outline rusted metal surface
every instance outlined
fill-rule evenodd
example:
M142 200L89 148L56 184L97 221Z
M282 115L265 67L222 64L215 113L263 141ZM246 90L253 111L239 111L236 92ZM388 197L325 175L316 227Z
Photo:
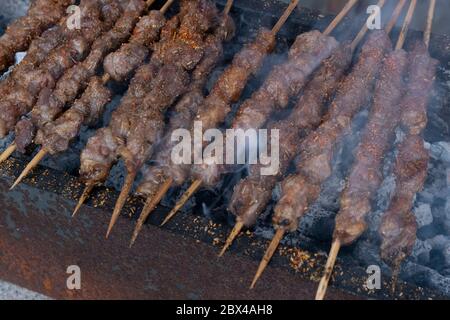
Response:
M216 256L228 230L225 226L215 225L200 217L192 215L179 215L167 229L155 227L164 214L160 210L152 216L132 249L127 246L135 222L125 215L120 219L110 239L104 237L116 192L102 190L95 193L93 199L82 209L77 217L71 218L76 196L81 192L81 185L75 178L48 169L38 168L30 178L13 191L8 190L14 177L24 164L13 158L0 167L0 278L54 298L73 299L312 299L317 283L308 279L317 279L325 258L304 252L310 256L306 265L297 265L299 272L293 270L298 252L295 248L283 247L254 290L248 290L249 282L264 250L265 240L257 239L252 234L241 236L230 252L221 259ZM356 267L349 268L350 262L344 262L337 267L338 284L349 292L353 292L370 297L379 298L387 293L363 291L364 272ZM81 269L82 289L77 291L68 290L66 286L67 275L66 270L69 265L78 265ZM432 293L406 287L404 298L423 298L434 297ZM355 295L331 287L327 299L356 299ZM126 213L130 214L141 209L141 201L132 198L127 205Z
M0 204L2 213L0 217L0 278L55 298L152 299L303 299L312 297L316 284L294 276L286 269L270 268L256 290L248 290L248 282L257 266L257 261L244 256L231 254L222 259L217 259L217 248L200 241L152 226L146 227L134 248L128 249L128 242L133 226L129 219L120 219L111 239L105 240L104 235L109 216L109 211L85 207L76 218L72 219L70 215L74 202L54 193L23 184L16 190L9 192L10 179L1 178L0 183ZM71 265L79 265L82 273L82 288L78 291L68 290L66 286L66 268ZM330 290L329 298L355 298L336 290Z

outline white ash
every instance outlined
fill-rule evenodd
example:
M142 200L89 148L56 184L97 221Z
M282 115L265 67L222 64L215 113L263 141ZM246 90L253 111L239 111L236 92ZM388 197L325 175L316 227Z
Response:
M445 141L441 141L431 145L430 150L430 154L432 158L436 160L440 160L447 163L450 163L450 142Z
M431 208L430 204L423 203L414 208L414 212L416 219L418 227L419 228L423 227L432 223L433 221L433 217Z
M430 252L433 248L429 242L427 241L423 241L419 239L417 239L413 248L412 255L411 253L412 258L411 260L422 265L425 265L429 263L430 257Z
M413 282L423 287L429 287L447 296L450 296L450 276L444 276L429 267L410 262L406 262L402 267L401 278L406 281Z

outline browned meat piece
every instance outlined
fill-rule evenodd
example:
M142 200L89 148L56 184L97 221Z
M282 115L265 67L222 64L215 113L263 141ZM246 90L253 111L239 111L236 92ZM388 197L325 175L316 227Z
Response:
M278 129L280 136L278 140L282 141L279 152L280 156L280 167L278 175L260 175L261 164L251 165L249 175L235 186L229 206L229 210L237 217L238 221L242 222L247 226L252 226L255 222L257 217L266 207L272 197L272 191L278 181L286 172L289 165L300 151L300 141L319 125L325 110L324 106L333 94L345 72L350 65L352 58L351 44L347 43L342 45L327 59L323 61L321 67L317 70L312 79L306 86L302 95L290 115L286 119L270 123L268 129Z
M402 100L401 107L401 125L406 134L404 139L398 147L398 153L393 171L396 181L396 186L393 198L387 211L383 214L380 230L380 234L382 238L381 251L381 258L393 268L398 268L403 260L410 254L415 242L417 226L414 215L411 211L415 195L423 188L427 173L429 156L424 147L424 142L421 136L427 122L427 106L436 71L437 61L431 58L426 47L423 43L418 42L410 54L409 80L406 94Z
M383 156L391 146L399 119L398 115L401 111L400 102L404 94L405 84L403 80L408 66L408 61L406 52L402 50L396 50L385 59L375 91L374 100L367 124L361 141L356 151L355 160L348 178L347 184L342 195L340 203L340 210L335 219L336 224L334 234L334 238L339 240L342 245L348 245L357 239L367 228L366 218L371 210L371 202L382 180L382 170Z
M150 195L157 191L159 184L165 177L164 173L170 163L171 151L174 144L171 140L171 134L174 130L182 128L186 129L190 128L197 111L204 99L202 89L208 77L222 56L223 52L222 41L233 32L234 26L225 33L220 27L215 34L208 37L206 41L207 45L203 59L195 69L192 74L192 81L188 91L175 106L166 129L166 135L162 141L158 146L158 153L156 157L157 166L148 168L144 175L143 181L139 187L138 192L143 195ZM172 170L176 171L175 176L175 181L181 181L187 178L183 175L188 172L184 166L178 166ZM228 29L231 26L228 22Z
M142 64L148 56L150 52L150 47L159 37L160 30L165 25L165 19L163 14L159 11L153 11L147 16L142 18L137 25L129 42L125 44L117 51L108 55L105 59L104 64L105 72L109 74L115 81L123 81L132 74L132 71Z
M39 130L36 136L36 143L40 144L52 154L64 151L68 148L70 141L77 136L82 124L87 125L97 121L104 110L104 107L111 101L111 93L109 89L103 86L102 79L93 76L87 89L83 95L79 100L75 101L72 107L54 122L47 123L44 127Z
M194 120L202 119L205 128L211 127L216 123L223 121L230 108L229 104L236 102L239 98L247 82L251 75L257 73L261 66L265 57L275 48L275 38L269 30L262 28L253 42L246 45L240 52L236 54L230 66L228 66L216 82L209 95L202 102L198 96L193 99L192 109L197 109L197 115L188 124L187 128L191 128ZM159 186L159 182L164 178L170 177L174 179L174 183L178 185L182 184L189 176L190 170L190 166L172 165L169 161L170 154L167 150L158 155L160 165L167 167L151 168L146 172L146 177L139 188L139 193L148 195L153 194ZM235 30L230 24L225 22L220 29ZM230 35L230 31L222 32L222 36ZM187 112L186 116L190 116Z
M288 105L289 99L298 95L310 76L323 60L329 57L332 52L338 45L334 38L322 35L319 31L315 30L298 36L289 53L289 58L285 63L275 66L259 90L254 93L251 98L246 100L240 107L232 125L233 129L259 129L264 125L272 113L278 108L284 108ZM194 165L192 169L192 173L195 179L201 179L204 185L214 185L218 183L221 173L221 166L217 165L204 165Z
M415 194L421 190L425 181L427 173L429 156L427 151L424 147L424 141L420 136L416 135L409 136L400 144L394 170L396 181L396 189L388 210L384 213L379 231L382 238L381 251L381 258L392 267L397 268L404 259L410 255L416 240L417 224L414 214L411 211Z
M80 91L87 86L89 78L93 76L102 60L105 55L113 50L118 48L122 42L126 40L131 34L134 27L145 8L145 3L141 0L130 0L126 10L111 30L106 32L99 38L94 41L90 54L84 61L67 70L57 83L53 91L49 88L42 91L38 100L31 112L31 119L21 121L28 121L39 128L55 118L63 109L66 104L74 100ZM22 143L29 140L21 138L20 135L28 137L32 133L22 130L16 130L16 144L19 150L23 150L27 146ZM36 131L31 125L27 125L28 130Z
M32 40L56 23L64 16L67 7L75 2L74 0L35 0L31 5L26 16L20 18L11 24L0 38L0 73L2 71L14 62L15 53L26 50L30 44Z
M108 127L100 130L89 142L82 154L81 175L92 182L101 182L107 175L112 164L120 154L126 161L127 166L130 170L137 169L147 160L154 148L154 144L160 139L164 125L163 117L165 109L169 107L179 95L183 94L187 87L189 77L184 68L180 68L176 56L171 57L175 60L165 62L159 58L165 54L160 51L152 56L152 63L157 66L164 62L149 85L149 90L143 100L132 98L123 100L128 106L116 110ZM182 49L188 42L181 35L179 31L167 29L162 33L161 42L177 43ZM212 10L204 9L204 6L215 7L210 1L202 0L195 1L183 1L181 5L187 5L189 8L188 12L194 11L207 13ZM204 38L207 34L203 34L201 42L189 42L189 45L200 49L203 55L205 44ZM180 25L187 24L186 19L199 19L196 15L186 13L181 20ZM104 138L115 142L108 144L108 149L98 145ZM191 38L199 38L192 33ZM166 48L174 48L169 43ZM172 38L167 36L172 33ZM212 19L211 23L217 19Z
M90 138L80 157L81 161L80 174L85 180L102 182L107 177L110 168L116 157L116 151L118 147L118 143L115 136L119 136L126 131L124 124L121 120L121 116L124 114L139 106L137 102L144 98L146 94L150 89L149 85L158 72L159 68L153 64L145 64L139 68L131 81L130 85L126 94L123 98L118 108L113 112L110 125L109 126L98 130L94 136Z
M384 31L376 31L370 34L369 38L363 47L358 61L350 74L342 82L326 116L326 120L313 132L304 139L301 144L301 151L297 167L297 174L287 177L281 184L282 195L275 209L273 220L276 225L290 231L297 230L298 221L304 214L311 203L316 200L319 194L321 184L331 173L331 161L334 148L338 140L346 133L355 114L370 101L375 80L380 70L385 53L391 49L391 42Z
M75 62L85 57L90 47L90 45L95 39L102 32L102 28L110 28L101 21L101 12L102 2L90 1L86 0L82 3L81 12L82 16L81 21L81 29L75 29L70 31L70 36L66 42L52 52L43 64L27 73L21 74L22 79L15 79L13 91L20 87L25 88L33 99L28 100L33 103L26 105L20 105L14 101L11 97L6 97L1 106L2 109L6 109L13 114L6 115L3 111L0 116L0 133L5 134L14 128L18 117L30 111L36 100L36 95L46 87L52 88L57 80L61 77L64 71L73 66ZM45 86L39 87L33 87L32 91L30 86L24 86L24 77L36 83L45 84ZM104 0L105 5L110 3L114 0ZM49 82L43 80L51 77L53 81Z
M261 67L263 61L267 54L273 51L276 41L271 31L264 28L262 28L257 35L254 41L244 46L244 47L234 58L231 64L223 73L217 81L207 101L220 99L228 104L238 101L241 94L244 89L249 78L257 73ZM210 113L215 113L212 109ZM210 110L206 106L205 109Z

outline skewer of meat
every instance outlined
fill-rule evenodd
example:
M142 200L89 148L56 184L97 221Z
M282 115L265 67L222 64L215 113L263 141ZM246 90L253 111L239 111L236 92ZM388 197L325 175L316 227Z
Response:
M139 18L143 13L154 1L131 0L124 13L111 30L105 33L93 43L92 49L88 57L81 63L76 65L70 69L63 75L54 88L47 88L41 92L36 104L31 111L29 118L23 119L16 125L15 136L15 142L19 151L24 152L26 147L31 143L35 132L49 122L53 121L64 109L65 105L73 101L81 91L85 89L91 77L94 76L96 71L106 55L110 52L116 50L133 33L133 29L138 21L138 24L130 41L135 41L135 37L139 39L143 42L147 41L147 36L149 42L153 41L159 35L159 30L164 22L164 18L160 12L155 10L153 16L147 16L139 21ZM149 21L151 27L146 26ZM111 74L106 69L106 74ZM145 36L141 36L144 32Z
M167 42L161 44L162 50L156 53L163 65L160 74L164 74L160 82L155 82L151 91L143 101L142 108L135 116L131 117L129 134L125 138L125 143L118 149L118 153L125 163L127 170L126 180L115 206L106 236L108 237L118 218L128 196L137 173L152 155L161 137L165 127L164 116L166 110L189 89L189 71L196 67L203 57L208 44L204 33L211 29L212 25L208 27L208 24L201 25L196 22L189 26L189 30L181 25L178 36L189 41L181 44ZM173 69L174 79L170 79L165 73L164 68ZM205 16L211 15L212 11L203 9ZM206 0L200 7L209 5ZM218 18L216 12L214 20ZM216 10L215 5L210 6Z
M400 105L401 100L405 93L404 77L408 66L408 56L402 49L409 25L414 13L416 1L412 0L395 49L385 60L381 72L381 76L377 83L371 112L361 141L356 150L354 163L350 172L347 183L342 195L340 203L340 210L336 216L332 247L325 268L325 272L320 282L316 295L316 300L322 300L325 296L328 283L340 247L351 244L358 239L367 228L366 218L371 210L371 201L382 181L382 168L383 156L392 144L393 137L398 123L398 114L402 112Z
M54 154L66 150L71 140L77 136L83 123L92 124L101 116L106 105L110 102L111 94L106 85L112 78L106 67L103 78L96 77L88 81L94 74L104 55L119 45L131 30L146 6L150 6L154 1L150 0L145 5L142 1L130 0L137 3L128 6L129 9L113 29L95 42L91 53L84 62L74 67L67 72L65 77L61 78L52 96L44 97L45 101L38 103L32 111L32 122L28 119L20 121L16 127L16 138L12 148L24 149L34 139L35 126L39 129L37 138L35 142L44 146L26 167L14 184L20 183L42 159L48 153ZM138 22L131 38L131 42L138 42L148 46L157 41L159 33L165 22L164 15L174 0L168 0L159 11L153 11ZM56 117L67 103L75 99L79 91L87 85L88 87L81 98L54 123ZM136 62L124 56L114 61L120 62L122 66L126 65L130 75L137 67ZM73 122L65 124L70 118ZM44 137L53 135L52 139ZM122 76L129 76L123 72ZM55 125L60 128L59 133Z
M81 155L81 175L86 182L86 186L82 194L74 211L74 215L78 211L93 189L95 185L100 184L105 180L114 161L113 156L117 146L115 142L115 136L122 131L120 125L122 114L137 107L139 103L151 89L151 83L157 74L158 68L157 64L150 62L139 67L130 83L130 85L125 96L123 97L119 106L113 113L111 122L109 126L98 130L94 136L89 140L87 145ZM181 17L181 12L169 20L161 30L160 41L168 41L172 39L179 25L179 21ZM183 5L181 9L183 12Z
M318 68L322 61L329 57L338 44L335 39L319 31L316 30L299 35L290 51L288 61L274 68L261 87L246 101L242 104L233 123L233 129L241 129L245 131L250 128L256 129L261 127L272 112L287 107L290 98L298 95L314 70ZM213 186L220 180L222 166L208 164L206 160L202 165L192 165L191 175L194 180L192 184L164 220L162 225L166 224L202 185ZM225 119L227 109L223 108L220 113L211 108L204 112L200 112L195 121L200 121L204 130L216 127ZM334 30L329 28L327 32ZM343 18L339 15L338 19ZM348 9L347 5L344 10Z
M115 0L96 1L92 0L83 0L81 10L81 27L73 29L63 44L51 52L46 61L37 68L26 73L21 74L22 78L21 81L16 81L10 92L1 103L0 110L0 131L3 136L13 129L19 117L28 113L35 103L36 98L43 89L47 87L53 87L58 79L63 75L66 70L72 67L75 63L84 59L90 50L90 46L95 39L100 34L111 27L112 19L102 19L102 10L113 5L117 13L122 10ZM116 20L120 15L115 15Z
M153 11L139 21L139 18L145 9L151 6L155 0L149 0L145 3L141 0L132 0L123 14L111 30L105 33L93 43L91 52L87 58L81 63L77 64L67 71L58 81L54 89L48 88L42 91L36 103L31 112L31 118L24 118L17 123L15 129L15 140L5 151L1 157L0 162L8 158L16 149L22 153L33 140L36 130L57 117L67 104L73 101L81 91L85 89L89 82L89 78L95 75L95 73L103 59L108 53L117 49L124 41L131 36L130 41L150 42L158 37L160 29L164 23L163 12L169 6L165 6L159 11ZM109 81L110 75L103 79L105 83ZM174 0L169 0L169 4Z
M394 195L387 211L383 214L379 232L382 239L381 248L381 258L390 266L393 271L392 291L395 292L395 286L401 264L405 258L410 255L416 240L417 224L414 214L411 212L415 196L423 187L427 174L429 155L425 148L422 134L427 122L427 104L435 76L437 61L431 58L428 52L432 21L435 7L435 0L430 0L429 13L423 43L418 42L410 53L409 80L407 87L407 92L401 103L402 116L400 125L406 134L404 139L398 146L398 153L393 171L396 181Z
M251 76L257 73L266 57L275 48L275 36L287 20L290 15L298 4L298 0L294 1L293 0L270 32L262 27L254 41L246 45L233 59L232 63L225 70L216 82L210 93L196 108L205 112L210 109L215 108L217 114L221 114L221 109L228 110L230 104L238 101L241 94ZM186 166L169 166L163 170L163 173L148 171L145 176L144 181L137 191L142 195L147 196L146 204L139 219L132 237L131 243L134 242L146 219L153 209L159 202L172 184L182 184L187 177L189 170ZM163 163L168 164L168 159L171 155L167 153L161 156ZM183 124L189 128L192 126L193 117L190 117L191 122Z
M21 17L8 26L7 30L0 38L0 73L4 71L9 66L14 63L15 54L18 52L27 50L32 40L51 27L59 21L66 14L66 8L74 3L74 0L37 0L32 2L26 16Z
M236 217L236 223L219 255L221 257L240 232L244 226L249 227L255 223L257 218L272 198L272 191L280 180L286 173L289 165L301 151L299 142L314 130L320 123L325 111L325 107L331 98L344 74L351 64L353 52L368 30L365 24L357 37L350 43L344 43L325 61L305 88L293 111L286 119L270 123L268 126L269 132L273 129L278 129L280 134L279 140L283 142L280 146L280 169L277 175L260 175L261 164L250 166L249 175L235 186L228 208ZM397 17L406 1L400 1L395 10Z
M162 164L170 160L171 152L174 142L170 140L170 133L180 128L189 129L197 110L204 100L203 92L203 88L210 74L216 66L223 54L222 42L224 39L229 40L234 32L234 25L229 17L229 23L223 24L225 32L220 27L219 32L210 37L207 41L209 43L202 61L193 72L192 81L187 92L174 107L173 113L165 130L167 134L158 145L158 152L156 158L156 162ZM162 166L148 168L144 174L147 181L149 176L155 174L154 170L158 171L156 179L164 174ZM140 218L138 222L129 247L131 247L143 225L144 220ZM138 193L142 195L146 193L145 189L146 183L144 182L138 189ZM143 214L148 208L144 207Z
M155 50L150 65L154 70L154 75L141 99L137 98L125 99L126 104L115 111L109 126L98 131L89 141L81 156L81 164L80 174L89 184L101 182L107 177L110 167L120 156L124 158L129 172L136 166L142 165L139 158L146 154L136 154L151 142L161 125L158 112L170 106L179 95L183 93L189 80L189 71L196 66L203 56L206 35L217 26L218 17L216 7L210 1L202 0L196 1L183 1L184 10L178 25L177 21L160 42L155 45ZM135 173L131 172L127 177L125 185L117 203L124 201L125 190L131 187ZM151 131L153 125L155 130Z
M354 115L371 100L373 88L385 55L391 50L391 44L387 32L392 30L372 32L363 46L357 62L350 73L342 81L327 113L321 125L301 142L301 151L297 165L297 173L286 178L281 184L281 197L275 208L273 220L276 232L259 266L251 285L252 289L267 265L286 231L293 231L297 229L299 219L305 214L309 205L316 200L320 192L320 187L323 181L328 178L331 173L331 161L334 147L341 137L347 133Z

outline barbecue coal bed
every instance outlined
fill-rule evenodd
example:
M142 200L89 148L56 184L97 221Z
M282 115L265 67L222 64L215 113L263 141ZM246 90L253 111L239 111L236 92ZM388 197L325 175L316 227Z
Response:
M310 218L298 231L286 237L255 289L249 291L248 286L274 230L270 226L270 206L260 219L256 227L240 236L223 259L218 259L217 254L231 228L232 219L225 209L236 175L229 174L216 189L201 190L185 209L164 228L157 227L183 190L172 190L148 220L135 245L131 249L127 246L138 214L142 209L144 200L136 196L130 197L110 238L105 241L104 234L123 180L123 169L120 163L113 169L114 173L104 188L97 188L76 218L72 219L71 214L84 186L77 177L80 150L93 130L83 128L83 134L66 153L44 160L22 184L12 191L8 188L36 151L32 146L25 155L16 154L0 166L0 278L55 298L233 299L312 299L325 262L338 203L339 187L346 169L343 164L327 183L325 193L314 207ZM390 270L380 262L375 232L370 229L359 242L341 251L327 298L334 299L382 298L419 299L450 298L450 288L450 39L442 8L438 8L430 49L432 55L440 61L435 91L429 109L429 123L424 136L432 157L425 189L416 197L415 212L420 224L417 243L412 256L405 263L395 296L390 295ZM280 61L297 34L315 28L323 30L346 1L302 1L278 37L276 52L269 58L259 76L248 84L241 101L250 96L273 64ZM271 26L286 6L286 1L236 0L232 13L238 28L236 38L225 47L225 60L212 77L216 76L248 39L253 37L259 25ZM369 2L362 1L344 20L333 34L339 40L347 39L356 33L366 17L364 13ZM28 2L8 0L1 3L0 33L12 19L25 13ZM365 271L369 265L380 265L383 285L380 290L368 290L365 285L368 275ZM67 268L72 265L80 266L82 274L82 290L67 290ZM408 34L407 45L420 36L427 5L420 3L412 29ZM377 200L379 207L372 217L374 226L386 203L384 193L389 193L389 181L384 181ZM110 105L105 121L125 90L123 86L115 85L117 96ZM342 144L355 146L359 130L356 124L353 134ZM2 150L10 143L12 136L0 141ZM362 122L367 115L363 113L357 116ZM389 3L386 10L390 12L395 4ZM342 163L348 150L343 147ZM398 26L393 35L394 40L399 31ZM220 7L225 1L217 0Z

